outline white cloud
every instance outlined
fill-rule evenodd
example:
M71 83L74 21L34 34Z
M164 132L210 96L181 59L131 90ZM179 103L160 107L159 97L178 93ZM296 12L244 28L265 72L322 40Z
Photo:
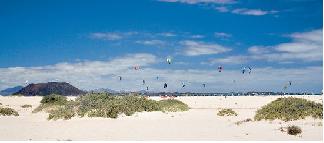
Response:
M98 33L92 33L90 34L90 38L96 39L107 40L111 40L111 41L115 40L119 40L123 38L121 34L117 33L110 32L104 33L96 32Z
M200 39L206 37L202 35L191 35L190 38L196 39Z
M218 44L214 44L202 42L187 40L183 41L180 42L180 43L185 49L183 54L187 56L197 56L201 55L216 54L227 52L232 50L231 49L226 47L224 47Z
M216 7L215 10L217 10L219 12L229 12L229 9L226 7L222 6L220 7Z
M268 50L272 48L271 47L259 46L253 46L249 48L248 51L249 53L254 54L263 54L271 52Z
M239 8L238 8L231 10L228 7L224 6L217 6L212 8L216 10L216 11L224 13L230 12L234 14L245 15L256 16L260 16L264 15L277 13L279 11L273 10L269 10L269 11L258 9ZM159 0L157 1L164 2L181 3L193 5L194 4L223 4L221 5L230 4L234 4L238 2L235 0Z
M108 61L90 61L75 63L58 63L58 64L39 67L16 67L4 68L0 69L0 78L5 80L8 82L7 85L18 84L24 81L28 80L32 82L46 82L58 79L60 81L68 81L86 89L91 88L99 85L91 85L91 83L81 83L84 81L94 82L98 79L98 82L106 82L102 80L111 80L111 74L123 74L127 71L131 71L133 66L137 65L144 68L149 65L153 64L157 62L156 56L149 54L134 54L132 55L128 55L121 57ZM108 75L109 75L110 79L101 78ZM1 87L6 85L0 85Z
M165 32L157 34L165 37L173 37L178 36L174 33L170 32Z
M160 40L139 40L135 42L135 43L151 46L159 46L167 44L163 41L161 40Z
M217 58L211 59L207 62L201 63L204 64L214 65L221 64L240 64L248 62L249 58L246 56L227 56L229 57L221 58Z
M316 89L321 90L322 82L322 67L279 68L273 68L269 67L263 68L258 68L252 67L252 73L245 75L241 74L240 69L228 69L224 65L224 70L221 74L215 69L206 70L200 69L181 69L175 70L170 68L164 69L153 68L150 66L159 62L155 56L150 54L134 54L121 57L106 61L92 61L76 63L62 63L39 67L22 67L0 68L0 77L1 81L0 88L1 89L23 84L28 79L32 83L47 82L52 80L68 82L77 87L83 89L108 88L115 90L137 91L146 89L146 85L142 85L142 80L145 79L150 91L172 91L185 92L189 91L194 92L220 92L243 91L282 91L284 85L289 81L293 81L293 86L287 90L303 92ZM144 67L142 70L133 70L131 67L138 64ZM185 81L187 85L186 88L181 88L181 81ZM121 82L115 75L119 75L124 78ZM164 90L163 83L168 83L168 88ZM206 89L202 87L201 83L207 83ZM157 75L160 79L156 80ZM236 83L232 82L236 79Z
M158 1L165 2L176 2L189 4L193 4L206 3L221 4L232 4L237 2L234 0L160 0Z
M305 42L309 42L322 43L322 38L323 40L322 34L322 30L320 29L311 31L307 32L304 32L294 33L288 36L293 38L297 41Z
M216 38L225 38L226 39L231 37L232 35L228 33L220 32L215 32L214 34Z
M292 42L286 43L282 43L277 45L271 46L253 46L248 49L248 55L229 56L224 58L219 58L211 59L206 62L202 62L202 64L207 64L211 65L220 64L240 64L249 62L257 60L265 60L271 62L277 62L281 64L290 64L295 63L300 61L307 62L322 61L323 56L322 54L323 50L322 43L322 30L315 30L307 32L299 33L294 33L287 36L292 38Z
M258 47L254 46L248 49L248 51L252 54L250 58L257 59L263 59L269 61L290 62L295 62L296 60L300 60L306 62L318 61L322 61L323 56L322 51L323 53L322 38L322 31L320 28L319 30L315 30L307 32L301 33L294 33L288 36L292 38L292 42L288 43L284 43L273 46L264 47L260 46Z
M91 33L89 34L89 38L103 40L108 40L112 41L117 40L128 39L132 38L133 39L153 38L162 36L165 37L172 37L177 36L175 33L169 32L154 33L150 32L146 32L140 31L142 32L136 31L125 31L121 32L119 31L117 32L97 32Z
M267 11L259 9L253 9L239 8L240 9L236 9L232 10L232 13L236 14L245 15L260 16L264 15L269 14L277 13L278 12L273 10L271 11Z

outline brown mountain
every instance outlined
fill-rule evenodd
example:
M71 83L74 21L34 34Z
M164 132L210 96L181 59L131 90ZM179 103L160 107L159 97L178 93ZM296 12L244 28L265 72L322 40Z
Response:
M85 94L87 92L82 91L68 83L64 82L49 82L47 83L29 84L29 85L25 87L18 91L19 92L14 93L15 95L20 94L27 96L35 96L37 95L44 96L52 94L64 95L65 96L71 95L73 96Z

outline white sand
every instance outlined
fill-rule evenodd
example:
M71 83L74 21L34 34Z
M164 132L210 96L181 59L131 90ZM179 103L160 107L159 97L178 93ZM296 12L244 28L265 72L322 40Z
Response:
M203 97L176 97L193 108L186 112L167 113L157 112L149 112L137 113L131 117L123 116L116 119L96 118L80 118L76 117L70 120L47 121L47 113L39 113L33 114L32 110L38 106L42 97L0 97L0 102L2 107L9 107L13 108L19 112L20 116L16 117L11 116L9 117L0 116L0 140L223 140L258 140L280 140L284 141L289 140L309 140L318 141L323 140L323 126L318 124L323 120L309 118L302 120L288 122L278 121L256 121L243 123L237 126L234 122L249 118L253 119L256 109L274 100L281 96L266 96L262 97L252 96L248 97L244 96L238 97ZM293 136L279 130L280 127L285 127L288 125L297 125L301 127L303 131L301 135ZM231 108L236 111L239 115L234 117L221 117L216 115L220 108ZM297 96L317 102L322 102L322 96ZM25 104L33 105L33 109L29 108L27 109L19 107ZM159 100L159 97L154 97L155 100Z

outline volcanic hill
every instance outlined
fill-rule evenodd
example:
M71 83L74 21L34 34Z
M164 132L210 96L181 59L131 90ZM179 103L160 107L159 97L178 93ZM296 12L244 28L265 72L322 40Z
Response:
M27 96L34 96L38 95L40 96L44 96L52 94L56 94L60 95L69 96L69 95L74 96L85 94L87 92L82 91L68 83L64 82L47 82L49 83L44 83L30 84L27 86L18 91L19 92L14 93L14 95L18 95L19 94Z

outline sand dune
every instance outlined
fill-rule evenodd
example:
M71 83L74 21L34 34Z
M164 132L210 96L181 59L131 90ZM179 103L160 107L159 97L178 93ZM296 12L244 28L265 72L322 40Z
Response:
M253 118L256 110L262 106L281 96L242 96L238 97L179 97L175 98L184 102L189 105L191 109L185 112L168 113L156 112L147 112L137 113L132 116L122 116L116 119L96 118L81 118L75 117L70 120L47 121L47 113L42 112L34 114L31 111L38 106L42 97L0 97L0 101L2 107L9 107L13 108L19 112L20 116L16 117L10 116L11 117L0 116L0 140L259 140L312 140L316 141L323 140L323 131L322 120L310 118L302 120L286 122L277 120L273 121L260 121L246 122L236 126L235 122L249 118ZM301 135L292 136L279 130L280 127L285 127L288 125L297 125L301 127L303 131ZM232 117L221 117L216 115L220 108L231 108L238 113L238 116ZM296 96L303 98L322 103L322 96ZM19 107L25 104L31 104L33 109ZM150 97L151 99L160 100L160 97ZM68 97L72 99L75 97Z

